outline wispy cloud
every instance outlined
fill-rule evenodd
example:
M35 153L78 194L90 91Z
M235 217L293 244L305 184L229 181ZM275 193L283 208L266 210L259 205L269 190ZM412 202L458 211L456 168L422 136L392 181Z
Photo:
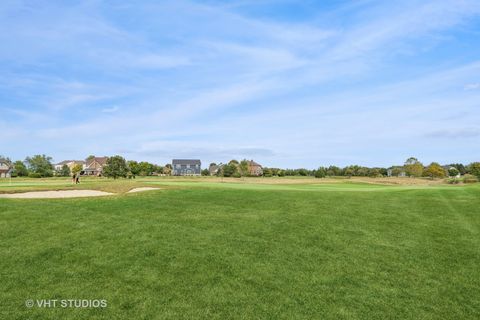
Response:
M114 113L118 111L119 111L119 107L117 106L112 106L114 107L106 108L102 109L102 112L105 113Z
M116 4L94 1L55 5L48 2L7 4L0 9L0 28L11 31L0 34L0 69L4 77L0 78L0 110L5 110L1 129L16 133L18 143L8 145L4 152L20 157L40 149L25 137L33 134L52 141L40 152L70 158L93 153L106 154L120 150L129 151L129 157L163 162L174 156L201 156L206 161L226 160L230 157L250 157L277 166L314 166L324 161L362 161L378 164L390 164L389 154L379 151L379 145L395 154L419 152L428 155L439 154L449 143L455 148L463 146L462 138L475 137L476 124L480 119L478 104L480 91L478 81L479 63L464 53L478 51L480 46L472 32L478 29L480 2L472 0L452 1L442 0L390 2L370 0L344 5L269 1L180 1L141 1L134 4ZM459 159L469 160L476 156L456 149ZM82 145L71 148L71 140L82 135ZM100 134L105 143L99 146L94 143ZM452 124L454 115L463 127ZM289 9L293 4L296 10L294 15Z
M466 90L475 90L480 89L480 83L471 83L464 86L465 91Z

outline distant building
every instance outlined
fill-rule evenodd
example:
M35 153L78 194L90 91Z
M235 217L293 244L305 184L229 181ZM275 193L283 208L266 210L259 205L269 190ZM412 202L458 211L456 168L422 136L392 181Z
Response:
M57 171L60 171L64 165L66 165L68 166L71 171L75 165L79 164L83 167L81 168L84 169L86 162L82 160L64 160L54 165L54 169Z
M248 161L248 167L249 175L254 176L262 176L263 174L263 169L261 165L252 160Z
M9 178L11 177L11 173L13 169L13 168L10 162L6 159L0 158L0 178Z
M108 157L93 157L87 159L86 162L85 166L83 170L83 174L86 175L102 176L103 172L103 169L106 164Z
M172 162L172 175L179 176L197 175L201 175L201 161L197 159L173 159Z
M217 174L221 168L222 166L222 164L216 165L218 164L211 163L213 164L210 164L209 168L209 172L211 176L217 175Z

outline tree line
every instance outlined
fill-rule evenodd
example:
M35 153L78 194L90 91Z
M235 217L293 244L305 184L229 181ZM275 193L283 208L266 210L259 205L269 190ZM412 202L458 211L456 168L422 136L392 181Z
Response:
M389 168L352 165L341 168L333 165L326 167L322 166L313 170L303 168L295 169L287 169L263 167L263 177L306 176L321 178L330 176L359 177L372 177L395 176L440 178L451 177L453 183L457 182L456 178L462 175L465 182L474 182L480 180L480 162L474 162L467 165L455 163L443 166L438 163L433 162L426 166L415 157L409 157L402 166L393 166ZM10 163L13 168L12 177L32 177L36 178L58 176L69 176L83 171L82 165L78 164L71 168L64 164L60 170L54 170L51 157L42 154L28 157L23 161L19 160L13 162L7 157L0 157ZM173 172L171 164L161 166L147 162L128 161L119 154L108 158L106 165L103 170L103 176L115 178L133 178L137 176L147 176L156 174L169 175ZM218 170L214 175L225 177L242 177L250 175L248 161L245 159L240 161L232 160L225 164L217 165L213 163L209 166L217 166ZM209 175L212 173L207 169L203 169L201 175Z

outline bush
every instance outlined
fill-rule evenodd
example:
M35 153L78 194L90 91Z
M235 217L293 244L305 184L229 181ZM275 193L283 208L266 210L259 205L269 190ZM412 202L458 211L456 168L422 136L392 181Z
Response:
M463 178L463 182L466 183L474 183L478 182L478 178L476 176L469 174L465 174Z
M42 175L39 173L29 173L28 176L30 178L42 178Z
M452 184L459 184L461 181L461 179L455 178L449 178L451 179L447 179L447 183Z
M239 172L235 172L232 176L232 177L237 178L241 178L242 177L240 173Z

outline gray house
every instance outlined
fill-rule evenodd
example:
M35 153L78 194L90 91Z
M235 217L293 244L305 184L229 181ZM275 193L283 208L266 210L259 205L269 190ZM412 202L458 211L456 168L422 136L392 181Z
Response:
M197 159L173 159L172 162L172 174L176 176L201 175L201 161Z

